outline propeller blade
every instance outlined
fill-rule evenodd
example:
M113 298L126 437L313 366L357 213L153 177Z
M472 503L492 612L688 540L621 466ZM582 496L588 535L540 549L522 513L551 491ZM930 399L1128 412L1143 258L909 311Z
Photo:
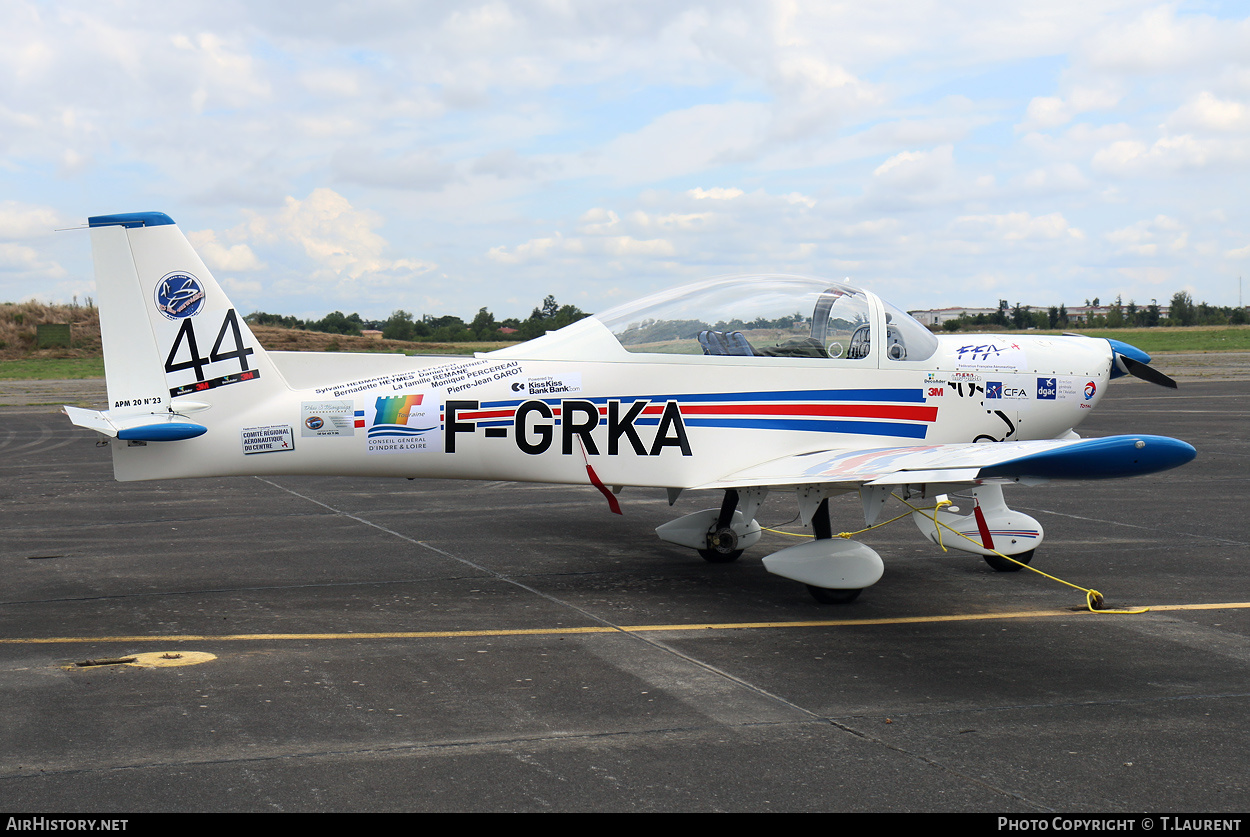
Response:
M1165 374L1144 363L1120 354L1119 359L1123 364L1126 370L1133 376L1148 382L1174 389L1178 388L1177 382Z

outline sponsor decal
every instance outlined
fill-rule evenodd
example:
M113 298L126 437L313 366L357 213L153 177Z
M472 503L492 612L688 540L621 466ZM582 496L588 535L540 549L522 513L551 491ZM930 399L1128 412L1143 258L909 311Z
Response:
M355 435L356 423L355 419L354 402L350 400L314 401L301 403L302 428L301 437L351 437Z
M1037 384L1036 396L1038 400L1056 400L1057 390L1056 378L1052 377L1044 378L1036 378Z
M514 392L523 392L533 396L557 396L567 393L581 392L581 373L566 373L566 374L532 377L527 378L525 382L514 382L511 387Z
M412 371L379 376L316 389L317 395L328 395L338 398L369 390L388 389L393 392L400 392L435 388L454 393L495 381L505 380L523 374L520 361L495 361L480 359L471 361L453 363Z
M1028 394L1027 390L1016 386L1006 385L1002 382L993 382L987 381L985 384L985 395L987 399L1028 399Z
M1092 399L1096 393L1097 387L1095 381L1089 381L1085 384L1084 391L1084 397L1087 401Z
M161 279L155 290L156 307L166 319L177 320L193 316L200 312L205 299L205 293L199 280L191 274L183 272L171 272Z
M1007 341L993 341L985 343L961 345L956 351L956 365L961 370L1014 371L1023 371L1025 367L1025 353L1019 344Z
M273 425L275 426L244 427L241 431L242 451L246 455L294 450L294 429L289 425Z
M1076 378L1059 376L1056 381L1057 393L1057 400L1062 401L1085 401L1083 392L1084 386L1084 380Z
M427 392L389 396L380 396L374 399L367 434L367 451L371 454L394 454L438 450L441 432L437 399Z

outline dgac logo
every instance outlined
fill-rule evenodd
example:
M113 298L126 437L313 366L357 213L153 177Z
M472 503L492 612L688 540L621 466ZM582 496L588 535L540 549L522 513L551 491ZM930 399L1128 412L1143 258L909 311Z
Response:
M606 402L606 422L601 417L598 405L588 400L561 400L558 429L552 404L539 400L527 400L516 408L513 430L514 440L520 452L533 455L545 453L552 448L558 437L562 456L585 451L586 456L601 455L600 447L593 434L601 425L606 424L606 455L615 456L621 451L624 441L637 456L659 456L667 446L678 448L683 456L693 455L677 401L666 401L648 448L635 425L650 402L646 400L634 401L627 406L617 399ZM479 401L447 401L445 408L445 452L456 453L456 435L473 432L478 428L476 422L459 420L458 413L479 410ZM486 436L504 435L503 428L487 427Z
M1037 378L1037 398L1040 400L1055 400L1057 392L1056 379L1052 378Z
M168 319L175 320L193 316L201 310L205 297L205 293L198 279L187 273L176 272L165 275L156 286L155 299L158 310Z
M1087 401L1093 398L1097 390L1095 382L1089 380L1084 387L1084 396Z

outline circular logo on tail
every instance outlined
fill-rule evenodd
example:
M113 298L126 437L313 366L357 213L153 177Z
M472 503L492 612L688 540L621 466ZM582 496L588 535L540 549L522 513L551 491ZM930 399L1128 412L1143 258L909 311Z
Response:
M155 299L157 308L167 319L176 320L192 316L198 313L204 305L205 293L199 280L189 273L181 272L171 272L161 279L156 288Z

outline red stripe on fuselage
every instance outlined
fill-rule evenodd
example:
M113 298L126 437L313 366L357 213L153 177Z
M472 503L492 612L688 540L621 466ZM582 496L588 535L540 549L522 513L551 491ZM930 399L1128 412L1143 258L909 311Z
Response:
M682 415L775 415L799 417L812 416L825 416L884 419L931 422L936 420L938 408L926 406L894 405L838 405L816 404L755 404L751 405L690 405L681 407Z

